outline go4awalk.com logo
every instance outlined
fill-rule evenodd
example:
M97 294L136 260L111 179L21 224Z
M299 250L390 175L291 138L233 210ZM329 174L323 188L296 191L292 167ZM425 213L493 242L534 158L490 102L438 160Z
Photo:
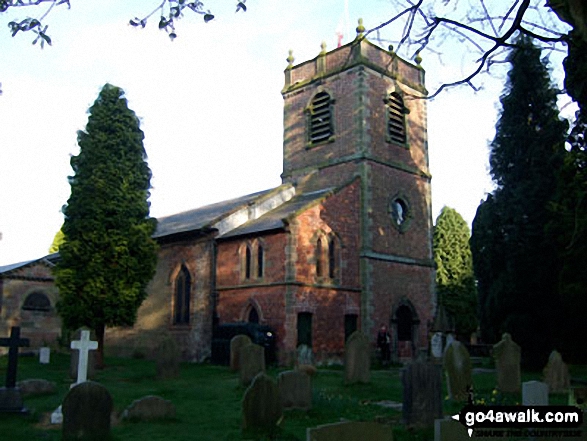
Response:
M582 410L574 406L492 406L467 404L457 415L451 416L466 427L470 437L479 429L537 429L567 429L571 432L578 431L583 421L583 414Z

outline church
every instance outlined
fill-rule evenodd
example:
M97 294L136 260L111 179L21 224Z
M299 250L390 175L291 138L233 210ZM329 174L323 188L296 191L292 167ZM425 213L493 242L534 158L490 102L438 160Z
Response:
M134 350L151 347L163 334L175 337L186 361L202 361L209 358L214 324L251 322L269 325L275 331L280 364L293 363L298 346L307 344L318 364L341 361L347 336L358 328L374 339L382 323L390 328L393 356L405 360L428 346L428 336L436 308L432 246L432 219L426 117L424 74L419 58L414 65L366 40L359 25L356 40L328 52L324 44L320 53L313 59L295 65L291 51L285 71L283 160L282 185L274 188L158 219L155 237L160 246L156 271L134 327L107 329L105 343L106 350L129 356ZM2 335L8 334L7 325L21 325L24 338L40 327L33 321L24 322L25 306L31 295L45 295L44 310L34 313L54 316L56 294L50 280L51 259L45 258L18 266L0 267ZM27 286L21 273L40 266L46 288L39 286L6 291L7 281L15 279Z

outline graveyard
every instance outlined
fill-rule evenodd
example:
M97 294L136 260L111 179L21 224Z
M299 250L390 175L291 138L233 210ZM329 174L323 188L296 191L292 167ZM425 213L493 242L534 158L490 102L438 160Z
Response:
M173 356L164 361L169 369L162 371L159 363L139 355L129 358L107 357L105 370L87 369L87 382L82 371L71 372L71 354L80 353L75 362L86 365L93 344L82 332L80 339L71 343L72 351L63 350L51 351L49 363L41 362L39 354L27 350L22 340L15 381L22 394L24 412L0 413L0 425L11 440L63 440L61 424L51 424L51 415L62 404L67 415L67 406L76 408L76 418L89 420L95 427L100 415L109 415L111 440L212 440L273 439L277 440L342 439L443 440L435 432L434 421L442 415L447 416L458 413L465 403L462 399L459 383L448 379L454 365L464 365L473 382L476 403L518 405L524 403L539 404L539 392L529 396L523 389L534 389L535 382L549 389L543 381L554 382L556 391L546 395L549 405L568 405L569 392L554 373L560 355L554 353L545 372L520 372L520 383L517 389L510 384L510 392L498 391L500 379L495 361L489 358L476 358L467 363L417 361L404 366L398 364L382 367L376 359L362 364L349 358L347 366L325 366L314 369L310 377L301 367L297 370L272 366L259 366L258 371L265 371L252 380L239 374L245 366L253 356L240 357L240 366L234 367L208 364L181 363L173 367ZM566 381L571 388L587 384L587 366L570 366ZM81 387L94 390L89 406L73 398L73 392L82 393ZM330 434L306 438L308 428L330 427ZM248 430L246 426L263 424L267 417L276 425L266 430ZM10 357L0 357L0 374L3 378L9 370ZM372 433L378 438L356 438L352 431ZM348 427L335 425L343 421L362 422ZM283 388L289 389L280 402L277 391ZM445 351L445 358L455 357L456 351ZM413 403L411 410L402 409L406 401ZM344 431L351 438L339 438ZM422 380L430 374L434 381ZM93 439L108 439L103 434ZM580 386L574 393L584 393ZM70 391L73 383L80 384ZM359 335L352 341L361 341Z

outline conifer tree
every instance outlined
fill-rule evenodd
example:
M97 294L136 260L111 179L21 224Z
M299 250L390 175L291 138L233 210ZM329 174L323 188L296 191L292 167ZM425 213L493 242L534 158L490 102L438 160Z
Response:
M74 175L70 177L71 194L67 204L63 208L65 219L63 226L64 241L59 248L61 259L56 267L56 282L61 296L57 306L64 325L70 329L86 326L95 330L99 345L98 364L103 365L104 327L131 325L135 322L137 310L146 296L146 286L153 276L156 262L156 244L151 237L156 229L156 220L149 217L149 195L151 172L147 164L143 140L144 136L135 113L129 109L122 89L106 83L91 109L85 131L78 131L79 154L70 158Z
M585 339L583 338L585 325L584 313L587 309L587 238L587 115L584 110L579 110L568 140L569 149L559 175L557 194L554 202L551 206L552 218L547 232L558 241L558 262L560 266L558 277L558 290L564 314L564 326L561 327L562 337L558 350L564 353L565 358L576 363L587 363L587 354L585 350Z
M437 267L436 276L436 285L439 298L447 313L454 322L457 335L468 336L477 329L477 295L474 278L472 256L469 243L470 235L469 227L457 210L444 206L436 221L433 234L433 241L434 259Z
M557 171L562 165L565 152L564 143L568 124L560 118L556 102L558 90L552 86L546 61L540 58L540 50L526 37L520 37L508 57L511 67L504 93L501 98L502 110L496 126L496 135L491 144L490 159L491 175L497 186L490 203L486 202L479 208L473 227L472 248L476 271L485 319L491 318L492 339L507 331L524 348L525 364L537 366L546 361L545 357L555 343L560 325L560 303L556 298L556 244L544 229L550 220L551 213L548 208L554 198Z

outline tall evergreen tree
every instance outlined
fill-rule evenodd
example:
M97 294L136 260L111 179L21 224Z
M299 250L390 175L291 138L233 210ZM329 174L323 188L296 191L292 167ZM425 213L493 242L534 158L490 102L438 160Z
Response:
M527 365L540 365L555 343L560 323L560 306L556 294L556 243L544 230L552 215L548 208L554 197L557 170L562 166L565 152L564 143L568 124L560 118L556 102L558 91L551 82L546 61L541 59L540 50L526 37L519 37L508 57L511 67L504 93L501 98L502 110L496 126L496 135L491 144L490 159L491 176L498 186L493 195L479 207L473 226L472 248L483 314L482 324L492 333L487 337L495 339L499 333L507 331L522 345Z
M57 307L64 324L69 329L87 326L95 330L99 345L97 362L103 365L104 330L106 326L132 325L135 321L137 310L146 296L146 286L153 276L156 262L156 244L151 237L156 229L156 220L149 217L149 195L151 172L147 164L142 133L137 115L129 109L122 89L106 83L91 109L85 131L78 131L79 154L70 158L74 176L70 177L71 194L67 204L63 208L65 219L63 226L64 241L59 248L61 259L56 268L56 283L61 294Z
M470 231L468 226L460 214L454 209L444 206L436 220L433 235L433 243L434 257L437 268L436 275L436 286L440 301L454 323L457 335L468 336L477 329L477 295L474 277L472 256L469 243Z
M580 363L587 363L587 355L585 348L584 330L585 326L584 313L587 309L587 245L587 114L585 110L579 110L572 130L568 139L569 149L559 176L557 195L551 207L553 216L547 232L558 241L558 261L560 265L558 288L564 316L564 325L562 328L562 339L559 347L567 359Z

